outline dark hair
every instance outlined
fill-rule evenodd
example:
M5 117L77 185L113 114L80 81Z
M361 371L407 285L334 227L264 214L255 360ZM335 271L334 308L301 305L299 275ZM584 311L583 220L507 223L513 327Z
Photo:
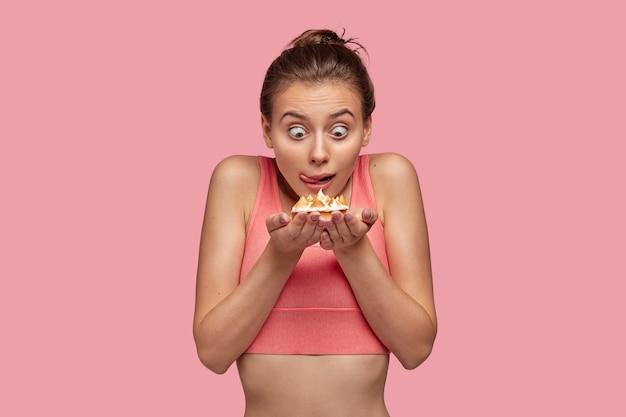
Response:
M270 122L274 97L294 82L317 82L336 81L348 83L361 97L363 119L367 119L372 113L375 107L374 88L367 70L358 52L361 50L367 53L364 47L351 38L346 40L339 36L334 31L323 29L306 31L291 41L288 46L272 63L268 69L263 84L260 99L260 111Z

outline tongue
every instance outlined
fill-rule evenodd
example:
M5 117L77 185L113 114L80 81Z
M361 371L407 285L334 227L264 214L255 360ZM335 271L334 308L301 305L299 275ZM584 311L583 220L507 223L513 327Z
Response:
M320 184L325 182L329 180L330 178L331 177L326 177L318 179L311 178L305 175L301 174L300 177L301 180L306 183L311 184Z
M302 174L301 173L300 178L303 182L310 184L323 184L329 181L332 177L333 176L328 176L321 178L316 179L308 177L308 176Z

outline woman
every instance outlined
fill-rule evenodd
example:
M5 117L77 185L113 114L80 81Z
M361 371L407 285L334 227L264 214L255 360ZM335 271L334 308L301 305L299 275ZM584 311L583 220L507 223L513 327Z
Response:
M372 82L357 51L364 49L352 39L345 40L328 30L310 30L297 37L268 68L261 94L261 126L266 145L274 151L274 157L234 156L221 161L214 170L209 188L200 247L194 326L194 335L200 361L215 373L223 373L236 361L246 400L246 417L277 416L347 416L378 417L389 416L383 400L390 353L394 354L406 369L414 369L430 355L437 329L433 294L427 230L417 175L411 163L399 154L360 154L370 140L375 103ZM291 214L291 208L300 197L321 191L328 196L343 196L350 206L346 212L334 211L330 220L321 220L319 212Z

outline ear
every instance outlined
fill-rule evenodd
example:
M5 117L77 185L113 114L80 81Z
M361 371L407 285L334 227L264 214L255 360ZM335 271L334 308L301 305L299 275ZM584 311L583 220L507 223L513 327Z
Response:
M366 147L369 143L371 138L372 126L372 116L370 115L364 122L364 127L363 125L364 133L363 138L361 146Z
M271 124L266 118L263 114L261 117L262 131L265 143L268 148L273 148L273 144L271 138Z

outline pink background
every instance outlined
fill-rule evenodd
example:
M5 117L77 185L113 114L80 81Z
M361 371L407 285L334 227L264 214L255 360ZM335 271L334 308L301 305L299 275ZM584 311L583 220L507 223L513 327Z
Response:
M203 206L210 173L218 160L231 153L268 154L260 134L258 96L264 71L287 41L309 27L329 27L357 37L368 48L378 101L370 152L395 151L407 155L419 169L429 222L440 331L432 357L416 371L405 371L393 361L386 396L392 416L625 416L625 252L626 28L623 1L451 1L425 2L383 1L299 2L295 1L225 2L216 7L200 1L4 1L0 7L0 182L2 192L0 286L0 415L131 416L241 416L243 398L234 366L222 377L205 370L197 360L191 333L196 261Z

